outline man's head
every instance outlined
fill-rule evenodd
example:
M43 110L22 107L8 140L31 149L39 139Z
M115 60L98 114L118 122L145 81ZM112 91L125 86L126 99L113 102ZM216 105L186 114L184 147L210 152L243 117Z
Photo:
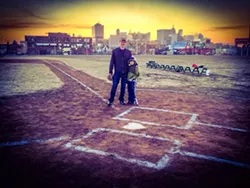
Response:
M120 48L123 49L125 48L126 44L126 38L122 37L119 42L120 42Z

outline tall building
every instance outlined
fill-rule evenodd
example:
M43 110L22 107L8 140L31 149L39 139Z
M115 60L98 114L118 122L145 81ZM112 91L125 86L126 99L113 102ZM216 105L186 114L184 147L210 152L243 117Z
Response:
M125 32L120 32L119 28L118 30L117 28L116 33L115 35L110 35L109 42L109 48L113 49L114 48L118 47L119 45L119 41L121 37L123 37L127 38L127 33Z
M104 26L99 23L95 24L92 28L92 42L95 43L96 43L100 40L104 39Z
M177 43L177 38L178 38L177 34L171 34L170 37L170 45L173 45L176 41Z
M177 37L177 41L183 41L183 29L179 29L178 32Z
M169 35L176 34L176 29L175 31L174 25L172 29L163 29L157 30L157 40L159 41L160 45L169 45L171 42L171 36Z
M118 28L116 31L116 35L120 35L120 30Z
M159 44L162 45L167 45L169 40L169 35L171 34L172 30L166 29L160 29L162 30L157 30L157 41L159 41Z

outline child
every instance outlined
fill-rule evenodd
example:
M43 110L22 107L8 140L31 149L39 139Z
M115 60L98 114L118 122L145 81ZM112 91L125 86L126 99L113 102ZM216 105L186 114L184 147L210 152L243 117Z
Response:
M127 81L128 85L128 96L129 94L128 100L128 104L134 104L138 106L138 101L136 97L136 81L139 76L138 64L137 63L135 57L132 56L128 61L129 66L128 73L128 79L127 77L128 83Z

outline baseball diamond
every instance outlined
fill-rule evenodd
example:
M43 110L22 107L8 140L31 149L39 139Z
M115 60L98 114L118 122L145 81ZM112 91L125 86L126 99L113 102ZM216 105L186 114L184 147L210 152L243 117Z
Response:
M250 169L250 144L249 111L250 103L248 91L242 95L227 95L223 92L201 92L200 88L188 90L188 87L154 87L140 86L140 79L138 83L137 96L140 102L139 106L113 104L113 109L106 105L111 84L99 77L80 68L80 60L60 57L55 58L47 57L0 58L0 71L1 75L0 80L2 84L0 100L1 100L0 117L1 121L0 150L1 165L0 174L3 185L27 187L207 187L224 186L249 187ZM32 79L36 80L38 87L15 90L3 85L7 82L14 83L12 87L18 87L18 80L29 80L23 75L8 72L14 65L16 70L24 70L33 69L30 73ZM198 77L160 70L155 70L144 67L142 74L144 80L148 74L164 74L161 78L157 77L156 80L173 75L190 77L192 79L206 79L206 76ZM128 123L138 123L144 129L124 129ZM42 75L35 79L39 71L34 66L42 67ZM88 57L80 59L88 63ZM51 81L45 81L46 75ZM6 179L11 178L11 183ZM209 90L209 86L203 87Z

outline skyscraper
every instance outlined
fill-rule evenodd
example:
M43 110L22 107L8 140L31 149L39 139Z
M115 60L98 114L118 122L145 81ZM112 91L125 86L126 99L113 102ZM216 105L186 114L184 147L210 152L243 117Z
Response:
M171 42L171 35L175 35L176 33L176 29L175 31L174 25L172 29L163 29L157 30L157 40L158 40L160 45L169 45Z
M95 24L92 28L92 35L93 43L96 43L104 38L104 26L99 23Z
M183 29L179 29L178 31L177 40L178 41L183 41Z
M162 45L166 45L168 44L170 39L169 35L172 33L172 29L160 29L162 30L157 30L157 41L159 41L159 44Z

